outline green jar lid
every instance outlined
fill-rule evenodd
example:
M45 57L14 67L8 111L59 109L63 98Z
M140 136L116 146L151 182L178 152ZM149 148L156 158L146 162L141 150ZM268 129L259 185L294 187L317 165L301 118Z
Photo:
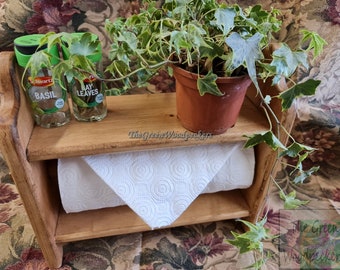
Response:
M14 49L17 61L20 66L25 67L33 54L38 50L47 50L47 45L41 46L39 49L40 39L45 35L41 34L33 34L31 35L26 35L19 37L14 40ZM52 56L51 62L53 65L57 64L59 61L58 55L59 57L57 46L53 46L49 52Z
M87 55L87 58L94 63L100 62L102 58L102 49L100 41L97 48L97 53L95 53L91 55ZM90 32L75 32L70 34L73 39L77 39L80 40L83 35ZM98 36L92 33L90 33L91 35L91 40L94 41L98 40L99 39ZM68 56L64 48L64 56L67 60ZM65 39L64 39L65 41L67 40Z

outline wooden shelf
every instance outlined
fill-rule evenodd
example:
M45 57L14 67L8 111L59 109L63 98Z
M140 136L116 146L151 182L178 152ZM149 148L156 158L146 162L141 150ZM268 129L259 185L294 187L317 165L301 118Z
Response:
M186 140L175 136L192 136L199 135L190 132L184 129L179 122L176 115L175 93L166 93L162 94L144 94L131 96L131 95L112 97L107 97L108 107L108 115L103 121L90 123L85 123L73 120L67 125L53 129L47 129L35 126L27 148L27 156L30 161L53 159L74 156L79 156L90 155L113 152L134 151L170 147L181 147L205 144L225 142L232 142L246 140L243 136L267 130L268 126L267 120L261 112L246 98L238 120L235 126L227 131L225 134L213 136L203 140L196 136ZM157 135L169 134L170 137L164 138L146 138L145 136L154 134ZM175 134L171 137L171 133Z
M65 243L99 237L147 231L151 229L146 223L127 206L121 206L113 208L104 208L104 209L67 214L63 211L60 213L55 238L57 243ZM212 220L223 220L235 218L240 218L249 216L249 207L243 197L239 190L229 191L200 195L176 221L171 226L171 227L208 222Z

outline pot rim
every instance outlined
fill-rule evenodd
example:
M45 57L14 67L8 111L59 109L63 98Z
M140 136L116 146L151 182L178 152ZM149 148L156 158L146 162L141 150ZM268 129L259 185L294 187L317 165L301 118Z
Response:
M193 72L188 71L185 69L177 65L173 64L171 64L172 69L173 67L174 72L176 72L180 74L185 77L192 79L196 79L198 78L198 74ZM233 76L217 77L217 82L226 81L230 81L243 79L247 78L250 80L251 80L249 74L244 74L246 75L238 76ZM206 75L200 75L200 77L204 77Z

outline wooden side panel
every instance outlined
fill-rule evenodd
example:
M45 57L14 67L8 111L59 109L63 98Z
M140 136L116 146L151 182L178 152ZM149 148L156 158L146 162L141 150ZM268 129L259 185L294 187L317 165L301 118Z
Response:
M56 192L55 185L50 183L46 173L45 161L32 162L28 162L26 156L26 148L31 135L34 124L28 107L25 101L24 95L20 95L20 91L15 71L13 67L13 54L10 52L4 52L0 54L0 61L3 65L0 71L0 138L0 150L4 157L8 165L18 190L42 251L49 264L53 268L61 267L62 259L62 246L56 244L54 239L58 215L59 204L55 197Z

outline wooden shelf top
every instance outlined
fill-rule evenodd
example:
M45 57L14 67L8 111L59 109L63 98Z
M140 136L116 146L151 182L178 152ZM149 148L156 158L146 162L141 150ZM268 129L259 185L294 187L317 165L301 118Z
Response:
M27 156L30 161L42 160L116 152L133 151L171 147L180 147L227 142L246 141L244 136L267 130L268 126L267 120L261 112L246 98L236 125L225 133L220 135L206 136L208 134L191 133L183 128L176 116L176 110L175 93L165 93L163 94L142 94L107 97L108 109L108 116L100 122L80 122L73 119L67 125L57 128L47 129L36 126L33 130L27 149Z

